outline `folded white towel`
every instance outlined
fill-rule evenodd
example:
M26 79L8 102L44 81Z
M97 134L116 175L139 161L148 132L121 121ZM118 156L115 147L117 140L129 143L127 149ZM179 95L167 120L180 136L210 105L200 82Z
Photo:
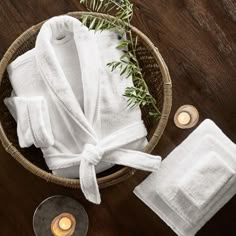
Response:
M134 193L143 201L171 227L178 235L189 236L195 235L198 230L228 201L233 197L236 192L236 179L235 175L236 169L236 145L228 139L218 127L210 120L206 120L173 151L169 155L163 162L158 172L152 174L139 185L135 188Z

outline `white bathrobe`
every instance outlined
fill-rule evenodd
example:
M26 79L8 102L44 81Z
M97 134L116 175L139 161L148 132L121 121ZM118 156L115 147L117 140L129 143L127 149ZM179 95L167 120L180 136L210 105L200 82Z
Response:
M126 87L133 86L131 78L119 75L119 71L112 73L106 64L121 57L122 51L116 48L119 42L118 36L115 32L107 31L99 32L89 31L78 19L68 16L60 16L49 19L42 27L37 38L35 48L20 56L8 66L8 71L13 90L12 96L5 99L5 103L17 122L17 131L20 147L28 147L33 144L41 149L47 164L54 174L71 178L80 178L82 190L87 199L95 203L100 203L100 196L96 179L96 173L106 170L115 164L125 165L149 171L155 171L159 166L161 158L140 152L146 144L146 130L138 107L130 109L127 105L127 100L123 95Z

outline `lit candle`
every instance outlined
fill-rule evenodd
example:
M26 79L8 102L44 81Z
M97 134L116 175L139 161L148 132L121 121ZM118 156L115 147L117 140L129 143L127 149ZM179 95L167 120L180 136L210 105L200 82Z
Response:
M190 120L191 122L191 117L189 113L184 111L179 113L177 118L178 122L182 125L186 125L189 124Z
M60 219L58 224L61 229L65 231L71 228L72 224L72 222L70 218L66 217L63 217Z
M76 222L74 216L68 213L63 213L55 217L51 223L51 232L52 232L54 236L72 236L75 230Z
M180 107L179 108L176 112L174 116L174 122L177 127L182 129L186 129L191 128L195 126L199 120L199 114L197 110L194 106L190 105L184 105Z

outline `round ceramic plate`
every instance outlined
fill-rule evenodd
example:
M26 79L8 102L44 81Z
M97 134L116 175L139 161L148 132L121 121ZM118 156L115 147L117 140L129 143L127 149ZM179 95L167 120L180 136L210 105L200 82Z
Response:
M79 202L72 198L65 196L61 196L57 195L59 196L53 196L46 199L42 202L40 204L37 208L34 213L33 220L33 226L34 232L36 236L52 236L51 229L51 223L54 218L59 215L63 213L69 213L73 215L75 217L76 221L76 226L75 231L73 235L75 235L86 236L88 229L88 216L84 208Z

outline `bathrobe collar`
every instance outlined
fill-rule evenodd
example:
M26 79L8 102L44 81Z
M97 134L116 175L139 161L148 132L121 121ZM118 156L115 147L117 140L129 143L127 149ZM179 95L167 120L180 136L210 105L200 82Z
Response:
M81 22L73 17L65 16L61 16L59 17L55 17L46 22L42 27L38 35L35 48L37 65L42 76L46 83L70 114L91 138L97 137L93 127L99 130L101 125L100 126L99 107L100 94L99 57L95 33L89 31L87 27L83 26ZM83 109L77 100L69 83L59 63L56 55L52 46L52 41L65 35L68 36L71 31L74 38L80 62L82 85L83 83ZM87 52L88 48L94 54L90 57L88 57Z

